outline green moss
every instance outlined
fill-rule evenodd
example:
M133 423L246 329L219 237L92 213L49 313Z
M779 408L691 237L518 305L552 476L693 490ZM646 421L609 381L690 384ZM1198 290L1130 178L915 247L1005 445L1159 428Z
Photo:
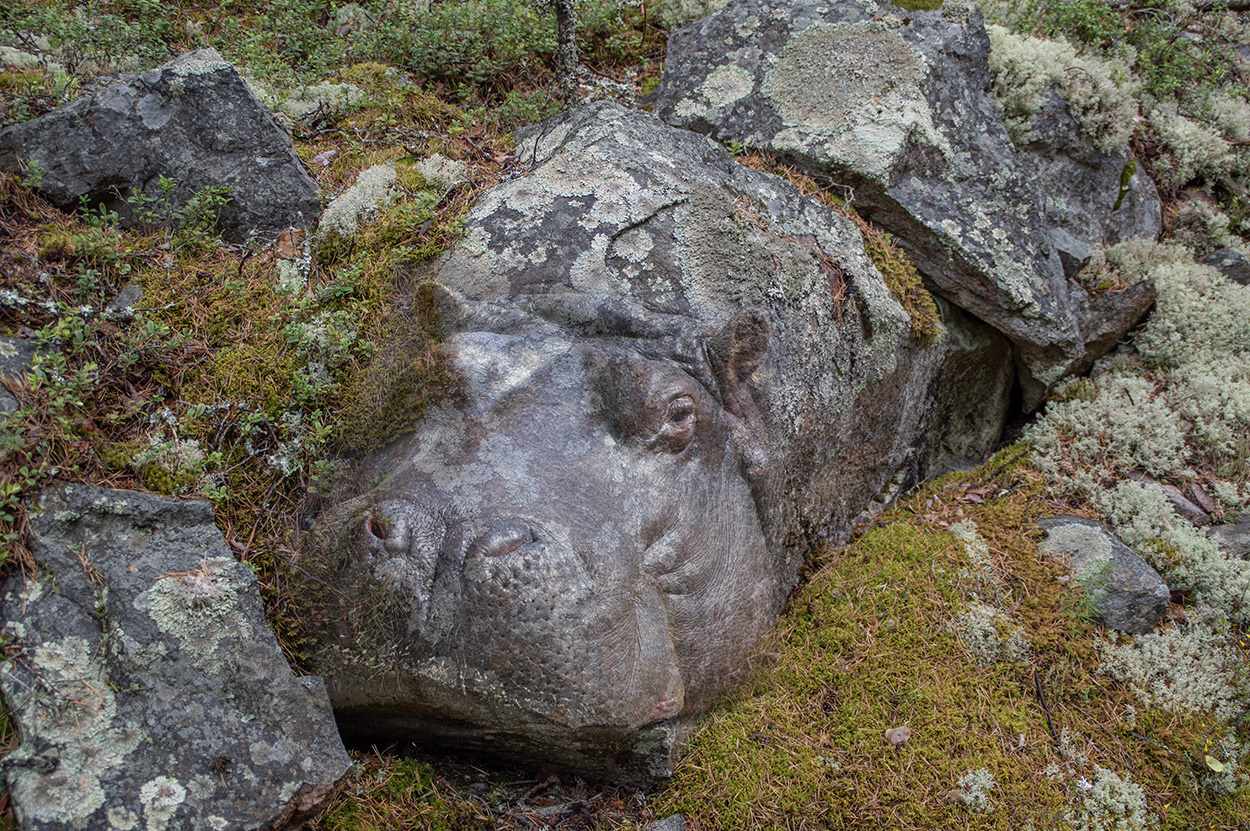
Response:
M1042 481L1017 447L1001 453L977 471L944 477L893 509L851 546L823 555L824 566L792 602L764 651L771 661L706 718L667 788L651 802L657 816L678 810L701 830L776 827L881 829L1066 827L1079 819L1078 780L1094 781L1107 768L1141 785L1150 812L1162 816L1166 828L1207 821L1236 823L1250 796L1209 798L1191 790L1192 766L1182 761L1197 741L1190 720L1139 706L1134 714L1132 692L1094 673L1097 663L1088 625L1069 618L1059 568L1035 549ZM1026 633L1031 660L978 666L965 658L949 622L973 600L995 606ZM961 776L981 768L994 777L987 812L973 812L953 793ZM989 555L989 564L978 564L946 526L972 519ZM1086 761L1070 762L1055 750L1061 729ZM911 739L895 748L883 734L896 725L912 729ZM1207 736L1223 735L1228 727L1207 723Z
M1124 199L1131 189L1131 181L1137 170L1137 163L1135 159L1130 159L1125 165L1121 173L1120 186L1118 197L1113 207L1113 211L1119 211Z
M362 454L382 446L412 426L430 407L454 392L457 387L456 379L438 345L442 338L433 287L425 284L417 290L409 313L393 323L380 340L381 345L363 372L356 375L345 390L341 421L341 444L349 453Z
M940 316L932 296L924 286L923 280L909 257L895 246L889 235L861 221L860 226L866 251L881 274L887 286L908 314L914 335L923 340L933 339L938 334Z
M894 5L908 11L934 11L943 7L944 0L894 0Z

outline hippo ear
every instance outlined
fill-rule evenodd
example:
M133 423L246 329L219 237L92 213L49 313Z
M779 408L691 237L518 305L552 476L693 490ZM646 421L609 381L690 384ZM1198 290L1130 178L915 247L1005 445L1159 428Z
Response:
M761 312L754 309L744 309L733 316L723 328L714 336L710 345L720 367L721 383L727 388L723 391L732 396L762 363L766 354L770 338L769 324Z

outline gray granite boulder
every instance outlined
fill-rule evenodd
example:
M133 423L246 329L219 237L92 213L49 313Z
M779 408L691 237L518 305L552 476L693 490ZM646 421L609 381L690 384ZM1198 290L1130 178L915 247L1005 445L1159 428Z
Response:
M1213 526L1208 531L1209 536L1215 538L1219 546L1226 552L1229 557L1244 560L1250 560L1250 516L1243 516L1238 522Z
M1091 367L1097 359L1107 354L1125 339L1133 328L1143 321L1154 307L1157 292L1150 280L1142 280L1122 290L1089 293L1077 286L1073 286L1073 297L1079 300L1077 312L1084 343L1084 356L1071 367L1073 374L1083 373ZM1039 389L1038 394L1045 392Z
M37 348L32 342L16 338L0 338L0 378L19 383L32 364ZM8 390L0 385L0 415L17 409L19 402Z
M1162 228L1162 208L1157 189L1130 151L1110 152L1098 147L1071 112L1055 87L1038 110L1019 153L1024 166L1043 192L1045 221L1051 230L1051 236L1070 276L1079 270L1082 249L1087 263L1089 246L1108 246L1132 238L1156 239Z
M211 49L201 49L139 75L123 75L94 92L37 119L0 129L0 169L16 172L38 169L38 191L63 209L78 208L81 197L116 211L125 225L142 221L126 200L140 191L165 214L158 177L163 176L178 182L167 207L181 211L197 193L212 186L229 186L232 199L221 211L219 222L224 238L235 242L254 234L274 234L288 227L309 229L316 221L321 209L317 186L304 170L289 140L235 69Z
M735 0L719 12L672 34L655 112L670 123L790 158L807 168L828 172L850 187L848 197L864 217L890 232L945 297L1006 334L1018 345L1023 362L1043 389L1062 376L1083 353L1083 340L1062 263L1049 236L1036 183L1018 157L989 92L988 37L975 4L950 0L936 12L909 12L872 0L839 0L830 3Z
M1232 249L1219 249L1198 260L1201 264L1208 265L1217 269L1226 277L1239 285L1250 286L1250 263L1242 253Z
M1000 435L1013 375L1010 345L999 332L950 307L934 340L921 340L869 258L853 223L776 177L744 168L711 140L612 104L600 102L520 134L517 157L534 161L533 168L485 193L466 219L464 236L429 274L439 287L446 353L463 381L460 396L429 413L415 431L356 464L321 517L303 562L315 580L301 596L333 622L315 656L345 732L367 739L403 737L626 782L651 782L666 776L688 730L737 676L782 607L810 547L821 539L845 540L855 517L886 487L984 456Z
M1069 561L1074 573L1073 581L1082 588L1095 620L1110 628L1131 634L1142 634L1152 631L1168 608L1169 590L1158 572L1097 522L1075 516L1059 516L1041 520L1037 524L1048 533L1041 546L1044 552Z
M276 829L300 823L332 796L349 766L321 679L293 675L264 619L254 574L232 557L214 523L209 504L73 485L57 485L46 489L32 506L30 542L37 566L30 577L10 576L2 591L5 661L0 667L0 688L22 741L2 765L15 811L23 831L63 829Z

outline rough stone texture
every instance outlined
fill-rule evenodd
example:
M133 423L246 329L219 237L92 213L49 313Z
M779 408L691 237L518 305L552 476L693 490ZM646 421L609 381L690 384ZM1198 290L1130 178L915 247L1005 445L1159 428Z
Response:
M649 5L656 19L662 27L670 31L722 8L726 5L726 0L658 0Z
M1189 499L1180 489L1173 485L1160 482L1147 474L1134 471L1127 474L1128 478L1158 487L1176 513L1188 521L1200 526L1210 525L1212 521L1210 515L1202 508Z
M1250 560L1250 516L1245 516L1235 523L1215 526L1208 530L1208 534L1216 539L1221 548L1226 551L1229 557L1235 557L1244 560Z
M1025 145L1019 149L1024 168L1038 184L1043 194L1045 219L1061 257L1070 257L1082 246L1100 245L1109 246L1121 241L1141 237L1156 240L1162 228L1161 204L1155 184L1139 167L1132 154L1109 153L1100 149L1072 115L1055 87L1035 117ZM1065 262L1065 270L1076 264Z
M869 220L894 233L921 271L948 299L1003 332L1019 345L1024 363L1045 389L1082 356L1083 341L1061 261L1048 235L1038 189L1017 156L989 92L988 39L978 10L961 0L948 0L939 12L909 12L871 0L842 0L823 4L777 0L735 0L718 13L671 34L656 112L670 123L792 158L807 167L831 172L853 188L853 204Z
M1244 286L1250 285L1250 262L1238 251L1231 249L1219 249L1198 260L1201 264L1214 267L1230 280Z
M680 814L672 814L662 819L654 821L648 825L646 831L686 831L688 825L684 817Z
M1196 525L1210 525L1212 520L1208 513L1188 498L1180 489L1173 485L1161 483L1160 486L1165 496L1177 514Z
M77 208L83 195L116 211L124 224L133 225L139 220L126 200L135 190L159 200L158 176L178 181L171 205L181 210L197 192L214 185L230 186L234 198L219 214L224 238L237 242L251 234L277 233L288 227L309 229L321 211L315 183L304 171L289 141L237 72L211 48L182 55L170 63L138 75L125 74L100 89L35 120L10 126L0 132L0 169L18 172L35 165L43 170L40 192L61 208Z
M521 134L517 153L537 166L485 194L466 220L464 237L432 273L442 286L446 349L464 382L460 399L428 414L416 433L371 456L345 479L339 502L323 515L306 563L322 582L303 594L339 622L316 657L343 729L363 738L404 736L571 769L590 777L645 783L666 775L684 732L726 687L779 611L811 543L845 537L852 519L894 478L914 479L987 453L1001 431L1012 374L1007 339L968 316L948 308L940 337L924 344L870 262L854 225L777 178L739 166L712 140L602 102Z
M337 733L322 680L294 677L265 621L254 575L232 557L215 525L209 504L73 485L49 487L32 507L31 543L37 564L34 576L9 578L2 595L6 660L0 668L0 687L22 743L5 761L4 773L22 829L275 829L300 822L332 795L350 763Z
M1078 317L1085 342L1084 348L1085 356L1072 367L1073 373L1080 374L1089 369L1097 359L1107 354L1126 338L1129 332L1146 317L1154 306L1156 295L1156 289L1151 281L1143 280L1120 291L1108 291L1090 295L1078 287L1074 287L1073 296L1080 299L1078 307ZM1038 389L1037 394L1043 394L1044 390Z
M0 338L0 378L20 382L32 364L37 348L34 343L16 338ZM19 403L16 398L0 385L0 414L10 412L17 409Z
M1151 631L1168 608L1169 590L1160 575L1144 560L1115 537L1100 523L1075 516L1059 516L1038 521L1038 525L1048 533L1040 547L1049 554L1069 560L1074 572L1074 581L1081 586L1092 607L1094 618L1110 628L1131 634L1143 634Z

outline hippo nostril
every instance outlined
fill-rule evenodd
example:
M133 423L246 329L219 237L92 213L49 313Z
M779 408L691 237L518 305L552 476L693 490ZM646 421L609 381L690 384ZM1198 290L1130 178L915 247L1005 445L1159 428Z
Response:
M381 541L385 541L387 537L387 529L385 523L376 515L370 515L366 521L366 529L372 536Z
M483 557L499 557L514 553L525 546L538 541L538 535L528 523L518 519L510 519L496 523L476 540L471 547L471 553Z

